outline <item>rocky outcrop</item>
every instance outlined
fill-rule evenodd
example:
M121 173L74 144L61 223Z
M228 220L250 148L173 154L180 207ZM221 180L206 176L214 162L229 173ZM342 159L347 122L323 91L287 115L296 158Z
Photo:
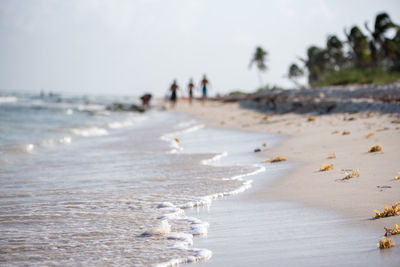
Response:
M234 101L239 101L241 106L245 108L252 108L279 113L295 112L298 113L308 113L312 112L322 114L326 113L353 112L370 112L393 113L400 113L400 83L386 85L365 85L341 87L329 87L300 90L281 90L267 91L260 93L241 97ZM225 101L232 101L232 99L225 99Z

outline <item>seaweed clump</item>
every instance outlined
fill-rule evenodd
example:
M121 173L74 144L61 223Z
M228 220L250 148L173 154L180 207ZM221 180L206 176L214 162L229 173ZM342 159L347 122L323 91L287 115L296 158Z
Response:
M393 205L392 204L390 209L387 205L386 205L383 212L381 212L377 210L375 210L376 215L372 218L376 219L393 216L395 216L399 215L400 211L400 209L398 206L400 203L400 202L398 202Z
M321 172L324 171L328 171L333 169L333 164L324 164L320 169L319 171Z
M385 237L381 240L380 240L378 245L380 249L390 248L391 247L395 245L392 242L391 238L387 238Z
M284 157L277 156L277 157L270 159L266 159L268 160L263 161L263 163L274 163L284 161L288 160L286 159L288 158Z
M395 224L393 229L388 228L384 227L385 231L386 231L385 233L385 237L389 235L395 235L400 234L400 228L398 224Z
M368 152L370 153L377 152L381 152L381 151L383 152L382 146L378 145L374 145L376 146L372 146L369 150Z
M355 177L360 177L360 173L359 169L357 169L353 170L351 173L347 173L347 174L343 179L343 180L347 180Z

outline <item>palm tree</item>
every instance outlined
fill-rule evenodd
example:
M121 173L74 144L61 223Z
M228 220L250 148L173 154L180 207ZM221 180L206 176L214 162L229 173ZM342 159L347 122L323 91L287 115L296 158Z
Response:
M300 85L297 80L299 78L302 76L303 76L304 72L297 64L293 63L294 64L291 64L289 68L288 75L289 80L290 80L294 83L296 87L300 87Z
M261 47L259 47L261 46L257 47L253 56L253 57L250 62L249 68L251 68L253 64L257 64L256 65L259 71L258 74L259 79L260 83L260 87L264 86L263 85L262 77L261 76L261 72L265 71L267 70L267 66L265 62L267 60L268 52Z

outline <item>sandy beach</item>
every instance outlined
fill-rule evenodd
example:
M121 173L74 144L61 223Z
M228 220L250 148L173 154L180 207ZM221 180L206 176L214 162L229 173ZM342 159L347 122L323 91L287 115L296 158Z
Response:
M268 139L266 149L260 144L261 156L266 159L278 156L287 158L288 162L298 163L297 167L272 184L252 194L253 198L260 201L287 201L299 203L318 208L335 211L350 219L358 227L367 227L382 231L382 237L385 232L384 227L392 228L395 223L399 224L399 217L395 216L372 220L375 215L374 210L383 211L385 206L400 201L400 181L394 178L399 175L400 169L399 161L400 157L400 116L396 114L360 113L348 114L333 114L316 116L308 114L265 114L256 110L244 109L240 108L238 103L226 103L211 101L204 104L197 102L190 105L186 102L180 101L174 111L190 114L198 119L205 121L208 127L217 127L262 133L277 133L286 137L285 141L272 149L268 149ZM342 179L357 168L361 176L348 179ZM383 152L368 153L369 148L376 145L381 145ZM332 164L333 169L328 171L319 171L324 164ZM328 154L334 154L335 158L328 159ZM258 147L248 147L252 151Z

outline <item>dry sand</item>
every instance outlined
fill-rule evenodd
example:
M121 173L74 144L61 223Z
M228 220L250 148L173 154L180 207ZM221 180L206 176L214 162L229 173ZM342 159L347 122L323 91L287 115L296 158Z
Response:
M376 220L370 220L375 214L374 210L382 211L385 206L400 201L400 180L395 179L400 171L400 115L383 115L374 113L344 114L335 114L316 116L314 121L308 121L309 115L290 114L278 115L266 115L258 111L241 109L237 103L206 102L203 106L199 101L190 105L186 102L179 101L174 111L186 113L204 121L211 127L221 127L261 133L277 133L287 136L286 140L276 147L261 152L266 159L278 156L287 157L288 161L300 163L294 170L274 183L254 194L254 198L272 201L293 201L320 208L329 209L339 212L353 221L359 226L365 226L383 230L383 226L392 228L395 223L400 224L400 215ZM348 170L360 169L360 177L343 180ZM382 146L384 152L368 153L370 147L378 144ZM325 164L333 164L333 170L322 172L318 170ZM328 154L336 154L336 159L327 159ZM370 133L374 134L370 138L365 137ZM344 130L351 134L343 135ZM249 146L250 150L256 149ZM261 143L259 148L263 148Z

